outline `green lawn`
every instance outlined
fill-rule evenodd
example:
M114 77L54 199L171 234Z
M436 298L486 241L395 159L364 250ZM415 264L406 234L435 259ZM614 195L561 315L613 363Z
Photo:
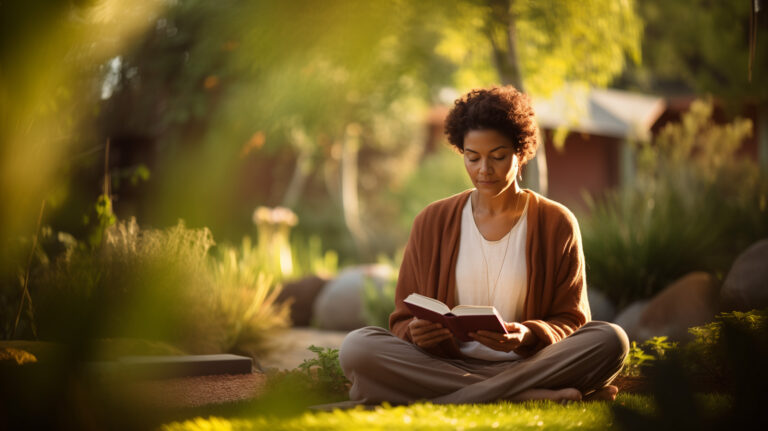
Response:
M550 402L530 402L519 404L502 402L493 404L471 405L434 405L429 403L395 407L383 406L371 411L361 409L327 412L308 412L292 417L277 417L263 416L248 418L199 417L183 422L176 422L164 425L162 429L167 430L355 430L390 430L394 429L439 430L451 429L462 430L506 429L525 430L602 430L614 427L610 404L605 402L573 403L565 406ZM638 411L648 413L653 411L651 397L628 394L621 394L616 402Z

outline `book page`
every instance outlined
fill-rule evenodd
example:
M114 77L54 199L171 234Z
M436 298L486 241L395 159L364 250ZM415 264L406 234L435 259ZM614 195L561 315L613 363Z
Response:
M412 293L403 302L409 303L440 314L447 314L451 312L451 311L445 304L438 300L421 295L420 294Z
M498 314L493 306L488 306L464 305L458 305L451 310L452 313L457 316L478 315L494 315Z

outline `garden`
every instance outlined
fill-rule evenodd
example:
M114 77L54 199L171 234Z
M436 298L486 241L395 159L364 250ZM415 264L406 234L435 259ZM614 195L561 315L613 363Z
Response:
M767 15L760 1L723 5L710 2L612 1L427 0L416 2L185 0L0 1L0 352L0 429L161 429L166 430L271 429L760 429L767 426L768 344L768 97ZM347 332L365 326L388 327L401 261L414 217L428 204L471 188L461 156L447 146L442 124L454 100L469 89L511 84L531 95L541 129L538 156L523 169L522 186L563 203L575 213L581 232L592 318L617 323L629 334L630 351L614 383L620 391L615 401L544 401L332 407L348 400L350 384L338 361L339 346Z

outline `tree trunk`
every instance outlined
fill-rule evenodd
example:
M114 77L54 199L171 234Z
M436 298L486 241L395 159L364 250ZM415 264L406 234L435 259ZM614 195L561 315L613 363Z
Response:
M524 82L517 54L515 17L511 9L514 0L488 0L488 5L491 10L491 14L486 31L492 47L495 64L502 85L512 85L520 91L525 92ZM539 143L535 158L524 170L526 186L546 196L548 192L548 172L547 167L544 134L540 130L538 138ZM502 39L497 38L501 34L506 36Z
M312 169L312 156L314 147L307 136L303 131L294 131L292 134L293 145L297 148L298 152L295 168L283 200L282 206L289 208L295 208L302 193L307 179Z
M363 255L367 255L368 249L368 245L366 236L361 224L359 214L359 202L357 186L358 170L358 155L360 144L360 133L358 125L350 124L347 127L342 146L341 175L342 202L343 212L346 224L352 236L358 251Z

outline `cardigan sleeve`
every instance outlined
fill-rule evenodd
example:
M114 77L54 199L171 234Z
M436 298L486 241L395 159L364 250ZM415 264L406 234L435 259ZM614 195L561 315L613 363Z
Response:
M395 296L395 311L390 315L389 324L391 332L401 339L412 342L410 334L408 330L408 324L412 320L413 316L410 311L405 305L403 300L410 294L418 291L419 281L417 277L419 256L418 237L419 231L417 223L419 219L417 218L412 228L408 242L404 251L403 260L400 266Z
M522 356L529 356L549 345L561 340L572 333L591 319L588 301L586 295L586 286L585 263L578 224L574 216L568 211L553 230L554 237L552 241L546 243L549 248L546 253L555 253L548 261L555 263L549 267L544 267L544 271L552 272L552 276L547 278L553 286L544 286L545 291L551 289L551 294L546 296L550 299L541 318L527 320L522 323L536 335L537 339L535 344L521 347L515 351Z
M395 296L395 310L390 316L389 321L390 331L399 338L409 342L413 342L407 326L414 317L403 301L410 293L417 293L431 297L435 296L435 286L428 286L428 262L432 256L429 254L437 252L438 248L431 237L429 227L434 224L434 220L430 218L428 211L423 211L415 218L404 253L403 260L400 267ZM461 357L456 339L450 338L433 347L423 349L431 353L439 356L452 357Z

